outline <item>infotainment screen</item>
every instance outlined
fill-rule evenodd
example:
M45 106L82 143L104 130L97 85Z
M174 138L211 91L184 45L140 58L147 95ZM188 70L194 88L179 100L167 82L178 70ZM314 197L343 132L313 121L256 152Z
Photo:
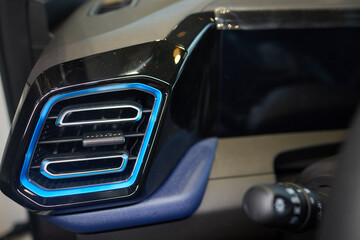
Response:
M329 29L312 29L270 30L222 31L221 86L220 133L222 137L260 134L346 128L347 127L356 108L360 95L360 29L353 28Z

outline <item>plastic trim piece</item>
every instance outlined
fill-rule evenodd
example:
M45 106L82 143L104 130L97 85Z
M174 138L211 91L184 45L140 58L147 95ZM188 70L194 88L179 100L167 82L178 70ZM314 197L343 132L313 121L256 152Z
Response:
M209 138L199 142L189 149L173 172L163 185L152 195L141 203L128 206L98 211L74 214L53 216L45 216L48 220L70 231L77 232L98 232L131 227L150 224L179 219L189 216L197 209L201 202L206 188L216 149L217 143L217 138Z
M72 195L104 191L112 190L130 187L136 180L141 167L150 138L160 107L162 96L161 92L159 90L144 84L136 83L131 83L127 84L117 84L71 92L57 95L49 99L49 100L45 105L42 110L27 151L26 153L24 162L20 176L20 180L23 186L33 193L43 197L55 197ZM154 95L155 99L153 111L149 120L148 126L133 172L130 178L122 182L110 183L101 185L81 187L73 188L69 189L49 190L44 189L33 183L28 177L28 169L43 126L50 110L53 105L62 100L86 95L125 90L129 90L132 89L136 89L142 91L148 92Z

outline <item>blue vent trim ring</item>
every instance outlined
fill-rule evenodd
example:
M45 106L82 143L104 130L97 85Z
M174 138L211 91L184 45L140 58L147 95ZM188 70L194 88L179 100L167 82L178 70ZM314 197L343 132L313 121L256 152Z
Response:
M24 163L21 171L20 178L22 185L30 191L42 197L56 197L72 195L89 193L126 188L132 186L135 182L138 176L150 139L157 117L159 111L162 98L162 94L158 89L139 83L131 83L127 84L119 84L100 87L82 90L58 95L50 98L43 108L36 126L27 151L25 157ZM50 110L53 105L62 100L80 96L101 93L125 90L132 90L132 89L145 91L151 93L155 96L155 100L153 109L140 151L134 168L133 173L129 179L123 182L109 183L101 185L80 187L68 189L48 190L42 188L32 182L28 177L28 171L33 154L43 126Z

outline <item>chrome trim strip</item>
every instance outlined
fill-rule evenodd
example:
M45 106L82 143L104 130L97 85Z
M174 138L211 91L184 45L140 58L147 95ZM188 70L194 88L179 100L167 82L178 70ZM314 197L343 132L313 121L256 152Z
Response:
M103 131L101 132L84 133L82 140L82 146L85 147L91 147L104 146L115 145L124 144L125 142L125 138L123 132L119 131Z
M301 1L294 1L295 5L284 6L280 7L273 5L268 5L265 0L263 6L258 8L251 8L245 6L219 7L214 10L216 26L218 30L259 30L278 29L321 28L355 27L360 27L360 10L359 6L350 8L345 6L346 5L336 7L324 4L322 7L317 6L307 7L299 5L295 6L297 2L303 2Z
M72 159L71 160L67 159L54 160L50 159L44 159L41 164L40 171L45 177L52 179L59 179L64 178L79 177L91 175L108 174L106 173L122 172L126 167L128 159L128 155L124 153L117 155L104 156L96 157ZM52 164L66 163L73 162L89 161L96 160L110 159L112 158L122 158L122 162L120 166L115 168L110 168L101 170L85 171L77 172L75 171L71 173L60 173L58 174L52 173L48 170L48 166Z
M120 104L118 105L105 105L93 106L85 107L87 106L79 107L75 107L64 110L61 111L56 121L56 125L60 127L65 126L72 126L90 124L94 124L113 123L131 121L137 121L141 119L142 115L142 109L139 107L134 105L126 104ZM112 109L123 109L126 108L131 108L136 110L137 111L137 115L136 116L131 118L113 119L103 119L87 121L69 122L64 122L65 117L69 114L76 112L89 111L94 111Z

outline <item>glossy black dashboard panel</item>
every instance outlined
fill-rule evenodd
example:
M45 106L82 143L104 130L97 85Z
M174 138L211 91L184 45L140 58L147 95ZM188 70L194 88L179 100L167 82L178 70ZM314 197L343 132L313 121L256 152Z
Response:
M211 52L218 52L218 41L207 41L211 39L218 39L220 34L214 29L208 31L212 22L210 18L212 14L201 14L200 18L191 16L189 22L200 22L196 31L189 32L186 37L182 34L169 35L170 40L152 42L103 53L68 62L52 67L39 75L32 85L27 87L13 124L13 128L4 159L12 159L12 161L4 161L1 169L1 186L3 191L18 202L33 211L47 213L57 209L57 213L65 213L69 211L81 211L133 203L142 200L158 188L169 175L187 149L195 142L201 138L215 135L214 123L209 120L217 116L217 97L218 67L217 63L218 55ZM116 84L133 84L131 83L144 84L160 91L163 97L160 105L160 109L150 141L146 148L146 156L140 170L140 174L135 183L129 187L113 190L83 194L74 194L70 196L44 197L38 195L25 187L19 177L22 163L33 132L41 112L48 100L55 96L81 90L92 89L100 87L110 87ZM203 62L203 55L208 55L209 59ZM199 38L199 33L204 38ZM200 69L196 64L201 64Z

